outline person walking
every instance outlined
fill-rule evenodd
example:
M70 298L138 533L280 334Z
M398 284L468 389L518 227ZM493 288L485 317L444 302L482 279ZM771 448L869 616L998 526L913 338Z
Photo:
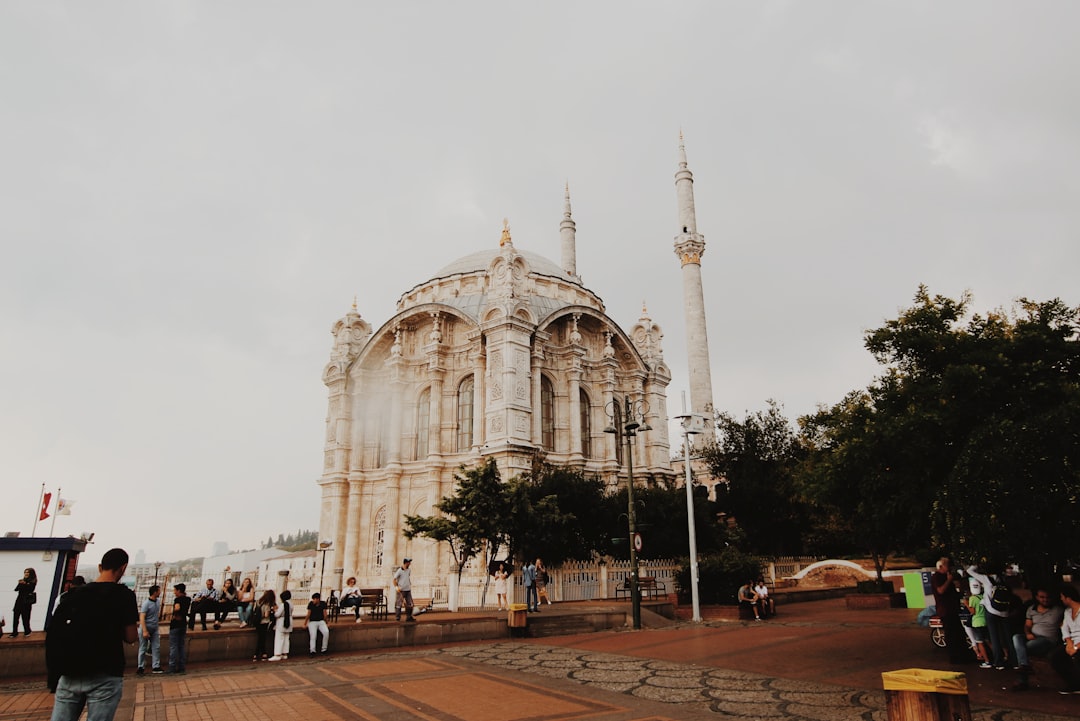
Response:
M137 675L144 675L148 656L150 660L152 673L157 674L163 673L160 663L160 639L159 630L160 608L159 598L160 594L160 586L152 585L149 590L149 596L143 603L140 609L139 619L140 631L140 646L137 661Z
M537 609L539 612L539 605L545 603L551 606L551 601L548 594L547 588L549 576L543 563L542 559L538 557L535 562L537 595L538 602Z
M393 587L395 591L395 620L400 622L402 609L404 606L406 617L405 622L416 622L413 613L413 600L411 586L411 573L410 568L412 559L405 556L401 566L394 573L392 580Z
M13 621L11 638L16 638L18 634L19 623L22 619L24 630L24 636L28 636L30 632L30 620L32 608L36 603L36 592L37 576L34 568L26 568L22 577L17 583L14 590L17 594L13 609Z
M168 669L170 674L181 674L186 672L186 649L187 617L190 610L191 600L186 594L186 584L178 583L173 586L174 597L169 627L169 664Z
M57 608L46 637L46 658L49 688L55 693L51 721L77 721L85 709L88 721L112 721L122 696L125 661L124 644L134 644L138 637L138 605L133 591L119 583L128 566L128 555L123 549L114 548L105 553L99 566L99 574L95 582L67 593Z
M292 599L290 590L285 590L280 595L280 603L275 612L275 618L274 655L268 660L273 661L287 660L291 645L292 605L288 602Z
M318 634L322 632L322 644L320 653L325 655L328 651L329 628L325 618L327 604L321 600L321 594L313 593L307 608L307 613L305 617L305 623L309 636L309 656L315 657L318 645Z

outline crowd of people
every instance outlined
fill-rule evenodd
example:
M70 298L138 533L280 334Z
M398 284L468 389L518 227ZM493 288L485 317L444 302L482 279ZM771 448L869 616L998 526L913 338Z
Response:
M937 616L941 619L951 662L956 664L971 663L965 633L981 668L1017 671L1018 679L1011 689L1022 692L1029 688L1032 658L1045 656L1064 682L1063 694L1080 694L1080 591L1070 584L1053 585L1041 583L1034 586L1030 601L1025 602L1013 591L1003 573L987 573L975 566L969 566L963 574L952 571L950 558L940 558L931 577Z

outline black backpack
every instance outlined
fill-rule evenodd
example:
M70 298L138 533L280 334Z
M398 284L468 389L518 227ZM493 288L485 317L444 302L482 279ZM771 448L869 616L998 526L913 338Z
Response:
M993 586L989 593L989 601L991 606L994 610L1002 613L1006 613L1010 611L1012 600L1012 594L1009 588L1005 584L1000 581L995 581Z
M74 587L63 595L48 623L45 647L50 690L54 690L61 674L75 677L92 675L100 672L100 650L106 642L103 616L106 600L99 584L89 584L81 587Z

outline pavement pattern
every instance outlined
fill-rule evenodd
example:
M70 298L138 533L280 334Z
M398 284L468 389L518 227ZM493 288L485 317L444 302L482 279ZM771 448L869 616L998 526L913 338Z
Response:
M126 721L332 721L351 719L390 721L640 721L728 719L783 719L793 721L886 721L884 693L806 681L770 677L756 673L585 650L534 642L508 641L364 655L292 660L284 663L209 667L179 675L126 677L124 700L115 718ZM0 721L36 721L50 718L51 696L37 683L9 684L0 690ZM972 708L977 721L1062 721L1070 717L999 708Z

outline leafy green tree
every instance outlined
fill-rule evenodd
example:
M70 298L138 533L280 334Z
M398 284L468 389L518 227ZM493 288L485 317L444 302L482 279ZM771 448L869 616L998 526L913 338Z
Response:
M456 564L459 578L466 563L487 548L489 556L509 540L505 516L509 501L507 487L502 482L494 459L488 459L484 464L470 469L462 468L460 473L455 474L456 484L454 493L441 499L435 506L442 515L432 516L405 515L404 536L409 539L421 536L448 543Z
M971 316L969 295L953 300L919 288L912 307L866 335L866 346L887 369L865 392L852 393L840 404L803 419L804 437L812 450L806 470L806 482L816 497L833 506L855 536L881 553L924 545L926 538L968 560L999 566L1007 561L1018 561L1035 574L1044 573L1077 554L1080 492L1080 310L1056 300L1038 303L1021 298L1011 310Z
M580 470L537 462L532 471L513 480L510 485L512 498L506 515L511 528L510 534L514 557L518 560L540 556L550 565L556 565L567 560L582 560L592 558L596 552L603 553L608 541L602 525L596 522L606 504L604 484L601 479L587 476Z
M747 414L741 422L727 413L716 414L717 439L703 447L701 454L713 475L724 480L716 489L717 503L723 511L734 517L745 535L749 550L768 555L797 554L806 551L804 539L809 528L810 511L802 496L795 474L801 459L802 450L794 430L777 402L770 400L765 410Z

